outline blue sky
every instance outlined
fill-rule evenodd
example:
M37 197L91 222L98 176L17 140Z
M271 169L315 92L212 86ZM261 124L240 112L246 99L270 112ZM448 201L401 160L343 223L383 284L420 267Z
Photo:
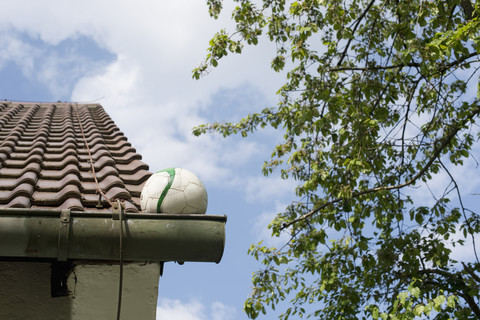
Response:
M245 139L234 137L227 140L216 136L192 137L191 128L199 124L216 120L238 120L249 112L275 104L274 92L280 85L280 77L268 68L273 51L271 47L248 48L244 55L225 59L218 68L199 81L192 80L191 72L204 58L209 39L218 29L229 26L228 15L216 21L209 18L205 1L127 1L89 0L78 2L33 0L29 1L1 1L0 8L3 18L0 24L0 100L54 102L59 101L96 102L103 106L153 171L169 167L184 167L196 173L205 184L209 197L208 214L228 214L226 247L223 259L219 264L205 263L166 264L164 276L159 282L158 319L180 320L222 319L226 320L247 319L242 310L243 302L249 293L251 276L259 264L246 254L250 244L265 239L269 243L266 226L276 212L287 204L283 201L292 195L293 185L274 176L270 181L261 176L261 167L279 138L273 130Z
M268 244L280 244L279 240L270 238L266 227L275 213L281 210L293 196L294 183L274 177L267 179L261 175L261 166L280 137L271 129L246 139L235 137L224 139L210 134L199 138L191 136L192 127L209 121L238 120L249 112L276 104L275 93L281 84L281 77L268 68L275 49L269 45L247 48L242 56L227 57L218 68L199 81L192 80L191 72L204 58L209 38L219 29L232 26L227 13L216 21L209 18L205 1L126 1L114 0L55 1L51 0L11 1L0 2L0 99L19 101L57 101L96 102L103 106L153 171L169 167L184 167L196 173L205 184L209 197L208 214L228 214L226 247L223 259L219 264L205 263L167 264L159 284L158 319L179 320L228 320L247 319L242 310L243 303L250 291L251 275L260 265L246 254L250 244L263 240ZM473 161L455 169L455 174L463 176L476 167ZM467 181L467 193L478 192L478 182ZM438 177L431 185L435 188L445 182L445 177Z

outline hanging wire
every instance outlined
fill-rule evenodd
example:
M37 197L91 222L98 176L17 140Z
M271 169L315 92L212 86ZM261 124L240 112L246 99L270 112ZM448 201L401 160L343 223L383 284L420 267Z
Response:
M99 194L101 194L104 199L108 202L111 207L113 207L113 203L111 201L101 189L97 179L95 170L91 153L90 149L85 136L82 123L79 116L78 109L78 105L76 102L75 106L75 110L77 118L80 128L84 144L88 152L89 160L91 168L91 170L97 190Z
M120 320L121 310L122 299L123 285L123 230L124 210L122 204L119 199L117 202L119 213L120 232L119 243L119 262L120 266L119 285L118 299L117 308L117 320Z
M117 203L119 215L120 230L119 241L119 268L120 266L119 275L119 287L117 309L117 320L120 320L121 312L122 299L123 285L123 229L124 211L122 203L117 199ZM98 192L109 204L114 209L114 205L112 202L101 189L97 179L92 157L91 152L86 139L84 132L82 123L79 116L78 109L78 104L76 103L74 108L76 113L77 118L80 128L84 144L88 152L89 159L91 170L95 183Z

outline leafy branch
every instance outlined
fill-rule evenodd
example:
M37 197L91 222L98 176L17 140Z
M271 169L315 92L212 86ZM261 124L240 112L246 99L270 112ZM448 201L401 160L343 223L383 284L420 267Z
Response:
M263 128L270 127L282 133L284 139L275 146L262 171L267 176L279 168L281 178L297 180L296 197L284 211L278 214L269 226L274 237L286 230L291 231L290 238L280 250L257 244L249 252L258 260L261 255L264 269L254 273L252 293L244 305L248 317L255 318L268 307L274 308L291 298L280 319L307 315L307 304L315 319L358 319L370 313L374 318L410 320L436 311L438 320L454 316L464 320L477 315L473 293L462 291L478 286L480 263L466 264L460 274L466 280L460 283L452 277L425 272L432 269L456 275L460 264L452 256L448 244L460 223L466 238L469 233L474 239L480 230L480 215L465 208L459 186L450 171L450 165L462 165L480 139L480 133L475 140L473 126L480 113L480 85L476 98L470 95L472 84L478 77L480 57L480 3L466 0L448 1L405 1L271 0L232 0L238 4L232 12L235 28L232 33L222 30L214 35L207 50L207 57L192 74L197 80L229 53L243 53L243 45L254 45L266 39L275 45L271 67L275 72L286 69L284 85L278 90L278 105L249 114L237 122L215 122L192 129L194 136L212 132L227 136L237 134L246 137ZM411 188L422 188L417 181L423 181L435 202L431 205L409 196ZM439 173L451 177L439 195L430 187L429 182ZM222 0L206 0L212 17L216 18L222 7ZM380 313L379 306L365 309L372 301L386 307L387 312ZM453 245L465 245L465 240L454 240Z
M423 168L419 171L410 179L403 183L389 186L382 186L364 190L352 192L351 198L355 198L372 193L400 189L413 184L426 173L445 148L459 131L465 127L465 125L480 113L480 106L477 106L472 113L460 123L453 123L448 130L449 133L436 143L433 154ZM307 219L323 209L347 199L348 198L337 198L324 203L307 213L291 221L283 223L281 230L285 229L299 222Z

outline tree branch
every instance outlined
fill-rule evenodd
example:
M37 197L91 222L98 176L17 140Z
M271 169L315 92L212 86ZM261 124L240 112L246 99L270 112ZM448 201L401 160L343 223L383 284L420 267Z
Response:
M462 263L463 266L465 271L476 281L480 284L480 277L476 274L474 272L470 267L463 262Z
M474 6L473 8L472 4L470 0L461 0L460 5L464 13L467 20L469 20L473 18Z
M417 68L421 66L421 64L415 61L405 64L403 63L391 65L381 66L354 67L340 67L340 66L329 68L327 72L348 71L371 71L386 70L402 68L409 67L415 67ZM471 52L457 60L444 64L439 64L438 70L440 73L460 64L471 58L479 55L478 52ZM429 76L436 75L434 74L426 75L424 76Z
M450 132L444 137L441 139L441 143L436 145L433 153L426 165L409 180L400 184L388 186L382 186L360 191L352 192L351 198L356 198L360 196L376 192L400 189L410 185L414 183L425 174L444 149L463 126L480 113L480 106L477 106L476 110L468 117L464 119L461 123L452 124L450 128ZM323 209L329 206L348 199L346 196L341 198L337 198L326 202L307 213L289 222L283 223L281 230L283 230L296 223L307 219Z
M421 273L426 274L435 274L443 276L450 279L462 288L459 291L452 293L456 293L464 299L467 303L475 315L480 319L480 308L477 304L473 298L468 292L468 286L460 276L448 272L443 270L431 269L426 269L418 271Z
M442 166L449 176L454 185L454 189L455 188L457 192L457 196L459 199L460 205L464 218L469 230L472 230L471 226L466 215L465 211L465 207L463 204L463 202L459 187L455 180L453 176L443 163L440 161L441 166ZM479 259L477 252L476 247L474 232L473 231L468 233L472 236L473 251L477 262L480 262ZM462 263L464 267L466 271L467 269L466 265Z
M347 71L372 71L385 70L401 68L408 67L420 67L420 64L415 62L411 62L413 63L405 64L400 64L384 66L380 66L360 67L335 67L328 69L328 72Z
M367 6L357 20L354 26L352 31L352 35L355 34L356 31L361 22L366 15L367 13L373 5L375 1L376 0L372 0ZM340 66L342 64L351 43L354 37L351 37L348 41L345 47L343 52L342 52L339 60L337 64L337 66Z
M463 294L459 294L467 303L472 310L472 311L476 316L479 320L480 318L480 308L476 303L470 294L469 295L466 289L465 289L461 291L463 292Z

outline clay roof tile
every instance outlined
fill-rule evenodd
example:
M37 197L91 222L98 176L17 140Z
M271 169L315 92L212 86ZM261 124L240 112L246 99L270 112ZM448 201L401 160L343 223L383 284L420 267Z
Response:
M90 164L90 159L86 145L88 145L96 172L95 176L102 191L111 199L123 199L127 212L138 212L141 189L147 178L151 175L146 164L141 161L141 155L137 153L120 130L101 106L97 104L41 103L24 103L6 102L0 104L0 207L39 208L51 208L90 211L109 211L109 203L99 195Z

